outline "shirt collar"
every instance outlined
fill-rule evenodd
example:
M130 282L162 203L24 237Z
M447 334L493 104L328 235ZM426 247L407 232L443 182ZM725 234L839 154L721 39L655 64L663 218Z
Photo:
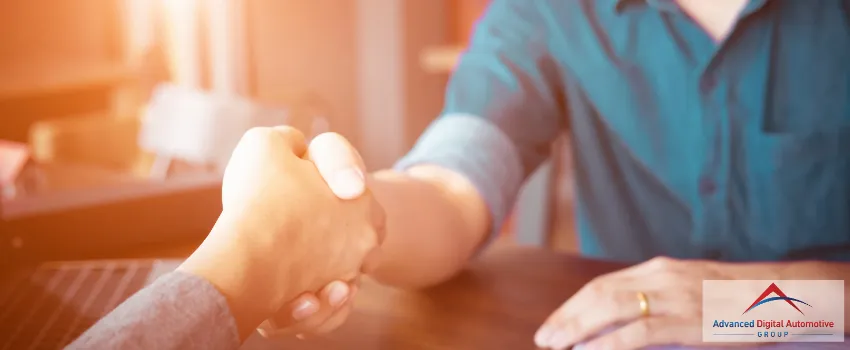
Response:
M679 9L678 5L676 4L675 0L614 0L614 9L617 14L619 14L623 12L627 9L633 6L643 6L648 5L655 9L660 10L666 12L674 11L678 11Z
M750 0L746 6L744 8L741 14L741 17L751 14L759 10L765 6L769 1L770 0Z
M631 6L648 5L655 9L667 12L679 11L678 5L675 0L614 0L614 9L616 13L620 14L626 9ZM742 15L750 14L762 8L769 0L750 0L743 10Z

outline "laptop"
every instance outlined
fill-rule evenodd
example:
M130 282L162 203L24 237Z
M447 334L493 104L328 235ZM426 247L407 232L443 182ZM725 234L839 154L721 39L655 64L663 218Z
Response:
M61 349L74 340L99 319L107 314L130 296L162 275L176 268L180 260L163 260L129 259L125 260L108 260L44 263L33 266L20 266L0 272L0 349Z
M177 260L121 259L126 251L152 245L198 243L207 235L221 211L221 172L166 174L145 179L123 177L94 169L64 164L32 164L25 145L6 145L0 149L0 189L7 188L0 192L0 349L55 349L64 347L99 319L134 293L179 264ZM224 165L243 131L253 126L290 124L315 135L327 130L323 107L316 101L306 98L286 99L275 106L263 106L236 98L216 96L171 85L163 85L156 88L139 136L141 148L169 160L186 160L198 163ZM25 186L8 186L23 177Z
M177 267L179 260L157 259L120 259L128 252L150 245L156 246L201 241L206 235L220 213L220 177L216 175L194 174L159 181L119 182L94 188L69 189L0 200L0 349L60 349L75 339L84 331L130 296L160 276ZM74 171L62 171L68 175Z

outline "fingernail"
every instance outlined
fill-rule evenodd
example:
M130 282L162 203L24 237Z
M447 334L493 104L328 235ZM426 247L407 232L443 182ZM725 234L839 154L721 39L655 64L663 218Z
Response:
M545 348L549 346L549 340L552 336L555 331L553 327L548 325L544 325L539 329L535 335L534 339L536 347Z
M365 188L364 175L359 169L349 168L340 171L333 175L333 180L329 183L332 190L340 199L352 199L358 197L363 193Z
M550 348L558 350L562 349L566 349L568 345L569 338L568 334L561 331L555 331L551 338L549 340L549 346Z
M590 348L585 346L586 345L581 344L577 344L571 349L576 350L590 350Z
M336 284L332 286L328 296L329 303L333 306L339 306L344 303L348 296L349 292L348 288L342 284Z
M303 334L299 333L300 334L296 334L296 338L300 339L301 340L307 339L305 338L307 337Z
M292 315L295 320L302 320L307 318L312 315L318 311L318 307L313 302L305 301L297 306L293 311Z

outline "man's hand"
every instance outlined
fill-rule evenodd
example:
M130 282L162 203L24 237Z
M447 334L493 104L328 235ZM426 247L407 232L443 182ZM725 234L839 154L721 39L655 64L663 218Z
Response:
M640 349L648 346L673 344L684 345L696 345L702 343L702 280L734 279L750 275L773 276L777 274L769 264L755 268L705 261L684 261L667 258L656 258L639 265L599 277L588 283L549 317L535 335L535 342L538 347L549 349L567 349L578 344L582 344L581 350L599 349L614 350ZM642 315L638 293L643 293L647 297L649 316Z
M227 299L242 337L246 337L264 320L283 307L285 302L306 291L318 291L335 279L355 283L362 269L370 269L373 252L383 240L383 211L367 192L354 200L342 200L332 193L320 174L334 164L323 164L324 170L307 159L307 149L303 135L291 127L255 128L246 133L237 146L225 171L222 189L223 211L210 235L179 269L205 278L218 288ZM348 146L330 142L329 148ZM359 176L356 172L338 176Z

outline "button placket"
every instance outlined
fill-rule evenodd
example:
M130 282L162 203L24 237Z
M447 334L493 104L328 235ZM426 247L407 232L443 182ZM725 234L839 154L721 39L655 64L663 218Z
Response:
M706 72L700 80L699 86L701 94L705 95L709 95L713 94L714 90L716 89L717 83L716 77L714 73L709 71L710 72Z
M716 191L716 182L707 176L705 174L699 181L698 189L701 195L706 196L713 195Z
M720 259L722 255L723 237L725 229L724 216L720 187L718 181L722 167L724 149L723 144L725 123L723 114L719 102L723 87L718 85L716 66L709 65L699 80L700 100L703 107L703 123L706 141L703 166L703 170L697 180L696 189L701 202L700 208L703 211L700 216L703 221L700 226L702 230L698 234L697 243L703 251L703 257L709 259Z

